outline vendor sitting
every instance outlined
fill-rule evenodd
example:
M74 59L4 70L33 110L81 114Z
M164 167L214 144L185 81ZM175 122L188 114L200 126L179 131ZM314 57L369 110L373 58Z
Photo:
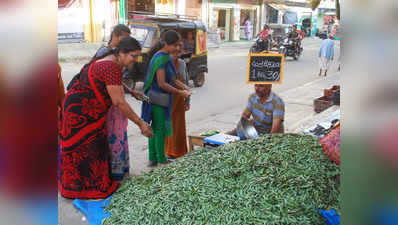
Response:
M283 124L284 118L285 106L283 100L277 95L271 91L272 87L272 84L255 84L254 88L256 93L250 95L247 105L241 117L247 118L252 124L256 129L259 134L284 133L284 128ZM237 129L235 128L234 130L227 132L227 134L237 136ZM250 116L254 117L250 120Z

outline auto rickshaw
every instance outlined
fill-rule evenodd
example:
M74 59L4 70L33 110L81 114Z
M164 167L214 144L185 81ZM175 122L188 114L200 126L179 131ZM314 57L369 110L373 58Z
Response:
M288 34L291 29L291 26L293 25L283 24L269 24L268 26L270 27L272 39L273 39L275 44L273 47L276 47L274 48L279 49L280 46L282 41L287 34L288 36Z
M208 73L207 60L206 28L202 22L190 18L174 15L153 15L137 13L129 13L129 21L128 25L131 30L131 36L137 39L140 43L142 47L142 52L138 60L138 62L133 65L124 76L124 81L128 87L134 89L137 82L143 82L146 76L147 68L149 64L148 53L151 47L159 41L162 33L168 30L174 30L180 33L183 39L186 38L187 32L192 32L195 42L195 48L194 52L188 54L184 54L184 59L187 64L188 80L193 80L194 86L197 87L201 87L205 81L205 73Z

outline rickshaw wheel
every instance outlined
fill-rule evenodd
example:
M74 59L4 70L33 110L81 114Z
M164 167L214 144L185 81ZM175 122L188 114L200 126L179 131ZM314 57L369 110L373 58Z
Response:
M200 72L198 73L197 73L196 77L193 79L195 87L199 87L203 86L203 85L205 81L205 76L204 72Z

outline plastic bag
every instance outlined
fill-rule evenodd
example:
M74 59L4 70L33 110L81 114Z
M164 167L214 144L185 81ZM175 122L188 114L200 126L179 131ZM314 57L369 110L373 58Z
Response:
M340 127L339 125L336 127L330 132L320 139L320 143L322 147L324 152L328 157L329 158L337 164L339 165L340 163Z

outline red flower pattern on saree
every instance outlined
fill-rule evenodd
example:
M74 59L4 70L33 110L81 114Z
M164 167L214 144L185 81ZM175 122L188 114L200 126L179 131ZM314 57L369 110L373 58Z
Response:
M104 112L103 107L101 102L94 98L95 99L90 99L84 98L82 101L82 113L85 114L86 114L95 119L98 119L100 114Z
M88 78L88 67L83 69L79 79L68 92L65 98L60 125L61 153L61 160L59 182L59 188L62 196L69 198L79 198L83 199L94 198L104 198L116 191L118 183L110 179L110 151L106 136L104 119L108 110L111 105L111 100L106 90L106 86L110 83L121 83L121 72L119 67L112 62L104 61L105 62L95 63L92 69L92 78L99 93L106 105L105 108L97 98Z

